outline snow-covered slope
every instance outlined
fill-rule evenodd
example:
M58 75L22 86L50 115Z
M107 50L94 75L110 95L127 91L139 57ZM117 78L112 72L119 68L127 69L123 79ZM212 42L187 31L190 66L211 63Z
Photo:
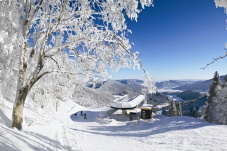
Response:
M104 82L95 90L98 90L104 92L110 93L114 95L122 95L129 94L129 96L134 97L139 95L140 93L141 95L141 89L139 88L137 89L133 87L135 86L131 86L124 84L123 84L117 81L112 80L108 80Z
M50 109L52 110L57 107L58 101L65 101L69 99L72 100L78 104L85 106L99 107L104 106L109 106L110 102L111 102L115 99L114 95L122 95L129 94L129 97L133 97L137 96L142 93L139 88L139 90L135 89L130 86L121 83L113 80L108 80L101 83L99 87L95 88L89 87L84 84L77 81L71 81L66 77L60 76L57 78L63 78L57 83L49 77L45 77L41 79L38 84L34 85L34 86L26 99L27 105L32 109L37 109L44 108L48 113ZM1 99L9 100L13 102L15 98L15 94L16 90L9 84L8 87L1 91L2 95L0 95ZM0 87L4 87L1 82ZM11 84L15 86L14 82ZM64 81L66 82L59 82Z
M111 117L108 113L112 112L107 108L87 108L79 105L72 101L69 100L65 102L59 102L58 111L51 114L39 114L30 109L26 108L24 113L25 117L23 131L9 128L10 124L6 122L10 122L12 103L8 102L2 102L0 108L0 151L7 151L72 151L79 150L88 151L92 150L96 151L115 151L119 150L130 151L136 151L141 150L145 151L152 150L162 150L166 151L185 150L212 151L210 150L226 151L227 147L226 141L227 139L227 126L211 124L192 117L167 117L156 114L151 122L140 120L137 125L137 120L129 121L129 117L122 117L117 110ZM80 110L87 114L87 119L84 119L80 114ZM78 116L74 116L76 112Z
M78 84L74 90L73 89L72 100L81 105L86 106L100 107L101 106L108 106L111 101L115 99L111 93L111 91L104 91L97 89L90 88L82 85Z
M115 95L123 95L128 94L130 98L131 97L134 97L139 95L140 93L141 95L141 89L135 89L127 85L121 83L117 81L112 80L109 80L99 83L95 86L90 85L87 87L80 84L77 84L73 92L71 99L75 101L77 103L84 106L91 106L95 107L105 106L109 106L109 103L115 99L114 96Z

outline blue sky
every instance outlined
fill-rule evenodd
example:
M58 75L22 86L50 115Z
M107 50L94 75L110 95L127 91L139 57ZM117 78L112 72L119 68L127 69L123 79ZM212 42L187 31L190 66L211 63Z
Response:
M224 12L224 8L216 8L213 0L154 0L154 7L147 8L139 14L138 22L127 20L128 28L132 30L132 35L129 36L130 41L135 44L132 49L132 51L139 51L140 55L139 56L144 66L148 71L153 79L153 80L158 81L174 79L208 79L212 78L215 71L217 71L221 76L227 74L227 58L219 61L209 66L204 70L200 69L213 60L212 58L220 56L225 53L224 47L227 40L226 22L227 16ZM113 75L113 79L143 79L143 72L141 71L125 69L121 69L118 73Z

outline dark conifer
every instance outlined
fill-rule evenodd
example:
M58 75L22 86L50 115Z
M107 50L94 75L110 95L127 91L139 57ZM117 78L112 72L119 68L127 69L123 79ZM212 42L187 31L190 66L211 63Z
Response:
M197 110L195 106L194 105L192 112L192 116L195 117L197 116Z
M176 102L177 116L182 116L182 110L181 103L180 102Z
M176 116L177 115L177 111L175 101L171 100L170 104L169 113L168 111L169 116Z

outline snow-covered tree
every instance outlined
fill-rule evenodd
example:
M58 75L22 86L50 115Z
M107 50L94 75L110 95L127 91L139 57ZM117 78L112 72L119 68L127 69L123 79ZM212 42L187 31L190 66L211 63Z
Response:
M197 113L197 117L201 119L204 119L206 114L206 110L208 105L207 101L205 104L198 109Z
M227 75L224 76L223 87L227 87Z
M218 86L221 86L221 84L218 72L216 71L214 74L213 80L209 90L209 96L207 100L209 104L210 103L212 102L212 98L217 96L216 90Z
M170 105L170 107L168 113L169 116L176 116L177 114L176 102L173 100L171 100Z
M197 117L197 110L195 106L194 106L192 110L192 115L193 117Z
M222 92L222 95L220 95L220 100L217 107L218 115L217 115L215 120L214 122L216 123L223 124L227 125L227 88L224 88Z
M0 1L0 53L0 90L2 94L2 99L6 99L10 100L15 99L15 95L16 91L10 91L16 89L16 84L18 79L14 76L18 74L18 68L19 58L18 60L19 52L19 44L18 33L17 31L21 30L19 26L17 26L19 23L19 18L15 17L18 14L16 9L12 9L13 6L17 7L15 1L9 1L3 0L5 1Z
M213 97L212 102L207 104L209 105L208 106L206 110L206 114L205 118L208 122L222 124L227 124L227 109L226 111L227 105L227 87L221 88L223 87L219 86L216 91L217 95L217 97Z
M2 81L6 81L6 74L14 75L12 82L16 87L16 94L12 117L12 126L21 129L23 120L23 107L28 94L33 86L42 78L45 76L52 78L57 74L67 74L68 79L91 80L95 81L108 75L108 71L117 72L119 68L138 68L142 67L141 63L137 56L137 52L133 53L130 51L131 46L127 36L131 31L127 29L125 18L126 16L132 20L137 20L138 15L144 7L152 5L152 0L128 0L116 1L110 0L106 1L102 0L45 0L25 0L9 1L5 0L0 2L0 33L0 41L1 65L0 69ZM155 87L146 71L142 68L145 73L145 84L149 85L150 91L154 91ZM7 88L4 83L2 88ZM11 88L8 93L13 93Z
M226 9L227 11L227 1L225 0L214 0L216 7L223 7L225 9L225 13L227 13Z
M205 118L208 122L214 122L216 118L217 115L218 117L218 109L219 99L219 95L222 90L221 82L220 81L218 72L217 71L214 73L214 77L210 87L209 94L208 98L207 99L208 106L207 106Z
M189 109L185 111L185 115L187 116L191 116L190 110Z
M182 116L182 110L181 103L180 102L176 102L176 106L177 114L175 115L179 116Z
M223 86L224 87L217 86L216 90L214 91L211 87L210 91L211 91L209 98L208 96L208 106L206 110L205 119L209 122L225 124L227 124L227 114L226 110L227 106L227 96L226 81L225 79ZM225 0L214 0L216 7L223 7L225 10L226 15L227 13L227 1ZM207 64L207 65L205 68L216 61L217 61L226 57L227 55L227 53L223 54L225 55L215 58L214 59L211 63ZM225 50L227 47L227 42L225 45Z

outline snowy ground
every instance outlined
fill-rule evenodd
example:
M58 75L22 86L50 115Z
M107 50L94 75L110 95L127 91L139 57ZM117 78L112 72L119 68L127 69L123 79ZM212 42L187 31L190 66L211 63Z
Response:
M138 127L136 124L136 120L132 121L129 121L129 117L125 117L115 114L110 117L108 113L112 111L107 108L86 108L78 105L70 101L61 103L57 113L50 115L38 115L30 110L26 109L24 114L26 115L25 119L24 130L20 131L10 128L10 119L12 103L7 103L1 104L0 117L0 150L3 151L60 151L74 151L78 150L85 151L104 151L108 150L113 151L117 151L121 150L126 151L134 151L163 150L173 151L178 150L182 151L183 150L214 151L227 151L227 125L215 125L190 117L167 117L159 115L155 115L155 117L150 123L146 121L139 121ZM86 120L80 115L81 110L88 115ZM77 116L73 115L77 112Z

